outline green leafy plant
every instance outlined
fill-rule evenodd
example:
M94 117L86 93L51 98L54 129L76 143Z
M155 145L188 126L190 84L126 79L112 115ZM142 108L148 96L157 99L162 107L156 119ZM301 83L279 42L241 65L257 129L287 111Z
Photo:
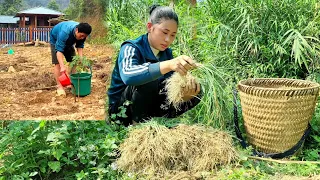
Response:
M119 125L121 125L121 122L117 119L120 118L127 118L126 112L129 105L133 103L132 102L127 100L123 103L123 105L118 107L119 112L117 113L115 113L111 114L110 119L108 118L106 119L108 124L112 124L116 126Z
M59 178L70 179L96 179L99 175L102 179L107 174L95 174L96 168L104 168L116 176L122 177L121 173L116 172L109 167L116 157L118 146L126 135L126 129L121 126L117 126L107 125L103 122L95 121L67 121L61 122L37 121L23 121L19 122L11 122L5 127L0 130L0 178L14 179L16 178L55 179Z
M76 71L76 73L80 73L84 71L88 71L88 68L91 68L93 64L93 60L90 59L85 56L79 56L77 55L73 57L72 61L69 65L71 69Z

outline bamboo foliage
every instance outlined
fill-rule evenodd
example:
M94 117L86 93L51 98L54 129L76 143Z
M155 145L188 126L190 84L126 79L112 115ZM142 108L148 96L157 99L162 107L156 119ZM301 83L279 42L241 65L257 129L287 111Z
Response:
M319 68L319 57L320 53L319 42L320 29L319 2L312 0L285 0L281 1L273 0L260 1L252 0L206 0L196 2L196 7L191 6L189 1L159 1L154 0L132 1L123 0L122 9L114 5L110 6L107 13L110 41L118 46L124 40L137 37L146 32L145 25L148 15L147 10L150 5L156 3L163 5L168 5L174 2L174 9L179 17L179 28L177 36L172 47L174 56L187 55L199 62L208 65L215 74L208 75L204 78L211 78L210 82L214 82L214 89L207 91L211 97L205 95L203 103L195 108L196 113L187 114L193 121L206 123L219 127L223 127L230 122L231 116L232 99L231 90L235 83L241 79L256 77L280 77L305 79L311 77ZM217 104L220 106L212 106Z

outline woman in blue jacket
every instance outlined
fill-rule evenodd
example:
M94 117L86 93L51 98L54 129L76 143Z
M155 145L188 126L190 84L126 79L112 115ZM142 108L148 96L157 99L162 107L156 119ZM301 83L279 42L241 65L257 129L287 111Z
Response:
M178 28L178 16L171 8L162 6L153 5L150 10L150 18L147 27L148 33L141 36L134 40L125 41L122 45L112 74L111 84L108 90L109 106L108 112L110 117L114 114L118 113L122 107L126 108L126 116L122 116L115 118L127 126L133 123L150 119L152 117L164 117L173 118L187 111L199 103L199 99L195 97L200 91L200 84L196 82L187 87L183 99L186 101L181 106L180 110L175 110L173 106L166 103L166 95L164 87L165 85L164 80L170 77L174 71L184 75L191 69L196 68L196 62L189 57L184 55L174 58L169 47L175 39ZM126 102L128 101L132 102L128 105Z

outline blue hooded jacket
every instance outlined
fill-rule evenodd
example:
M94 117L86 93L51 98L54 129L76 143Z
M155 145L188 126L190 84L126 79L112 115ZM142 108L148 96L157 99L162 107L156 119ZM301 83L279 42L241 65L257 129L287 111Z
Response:
M134 40L125 41L122 45L112 74L111 84L108 90L109 104L113 104L120 100L121 95L127 86L137 86L145 84L158 79L162 81L172 75L172 71L164 75L161 74L159 62L168 60L173 59L172 51L169 47L164 51L159 51L159 58L156 58L151 49L148 40L148 34L145 34Z
M61 22L53 27L51 31L50 32L50 44L55 45L55 50L63 53L65 49L71 47L76 43L76 48L83 48L85 39L83 40L77 40L75 36L75 32L76 26L80 23L73 21L64 21L66 22Z

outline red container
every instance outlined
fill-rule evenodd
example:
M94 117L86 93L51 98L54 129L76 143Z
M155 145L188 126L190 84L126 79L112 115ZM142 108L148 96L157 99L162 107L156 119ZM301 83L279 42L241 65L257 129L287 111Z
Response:
M59 79L58 77L59 81L63 87L70 85L71 85L71 81L67 74L66 73L65 71L60 77L59 75Z

